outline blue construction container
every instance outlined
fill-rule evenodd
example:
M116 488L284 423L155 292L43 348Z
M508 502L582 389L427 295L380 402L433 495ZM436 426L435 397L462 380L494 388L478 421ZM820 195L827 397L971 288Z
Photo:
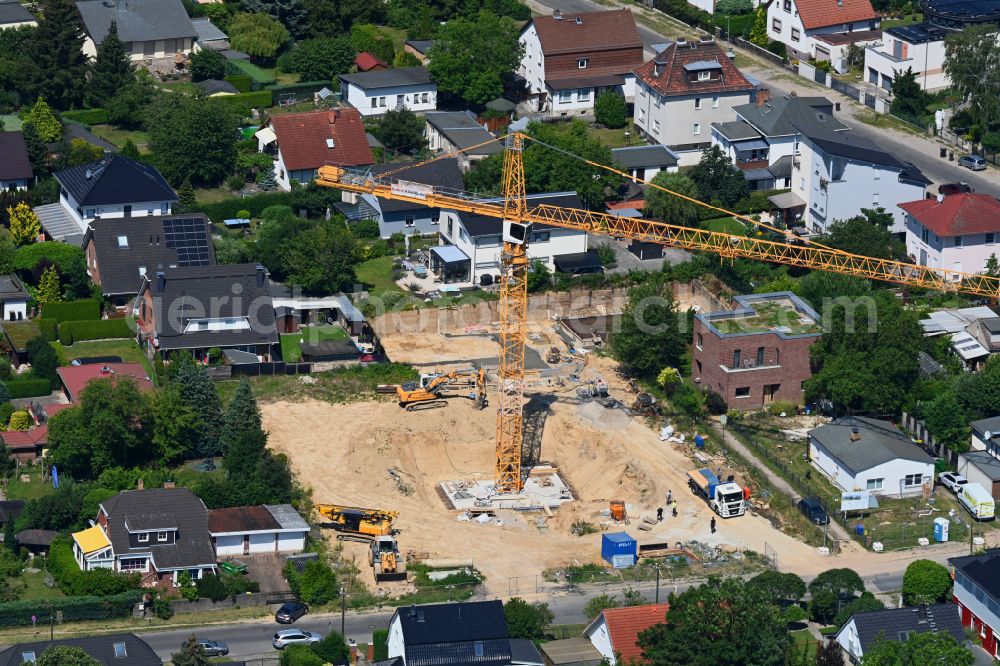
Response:
M634 566L637 558L637 541L625 532L607 533L602 536L601 554L603 559L616 568L624 568Z

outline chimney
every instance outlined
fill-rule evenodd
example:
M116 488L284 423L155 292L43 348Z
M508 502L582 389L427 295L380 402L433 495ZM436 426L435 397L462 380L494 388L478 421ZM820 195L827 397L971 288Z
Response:
M149 238L149 245L153 245L153 235L150 235Z
M330 110L328 113L328 123L331 125L335 125L340 111L334 110Z
M945 198L944 194L939 193L936 197L937 203L943 203L943 202Z
M164 490L165 489L172 489L176 487L176 485L174 481L165 481L163 485Z
M157 291L160 292L164 291L165 285L166 277L164 272L160 271L156 272L157 282Z
M654 60L653 75L655 77L659 77L661 74L666 63L658 60Z
M563 20L563 16L562 12L558 9L555 9L552 14L553 19L557 21L559 21Z
M88 181L89 180L93 177L93 173L91 169L90 170L89 168L85 170L85 177Z
M262 288L264 285L264 281L266 274L265 268L262 265L258 264L256 266L256 284L258 288Z
M763 107L770 99L770 90L767 88L760 88L756 93L756 107Z
M137 490L144 490L144 480L140 477L137 483Z
M416 608L416 604L412 605L408 613L409 617L411 618L415 618L417 613Z
M861 438L861 434L859 428L854 427L851 429L850 440L852 442L858 442Z

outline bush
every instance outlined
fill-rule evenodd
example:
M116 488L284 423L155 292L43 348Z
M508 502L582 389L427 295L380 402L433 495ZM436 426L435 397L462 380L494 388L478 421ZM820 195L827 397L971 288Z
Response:
M31 418L27 411L14 411L9 419L8 429L12 431L27 431L31 424Z
M787 59L787 49L785 44L776 40L772 40L768 43L767 50L776 55L784 59Z
M379 238L380 232L378 222L375 220L360 220L352 225L351 228L356 237L363 239L374 239Z
M68 346L79 341L130 338L134 335L127 319L123 318L92 321L71 321L63 322L59 327L59 339L62 344Z
M304 601L310 604L321 605L333 599L338 593L335 574L325 562L317 559L309 561L301 572L290 562L286 563L284 571L287 580L292 591Z
M376 629L373 633L372 641L374 649L374 662L383 661L388 659L388 648L387 644L388 640L388 629Z
M234 94L208 98L207 102L221 106L230 111L246 116L250 115L253 109L265 109L273 106L273 97L271 91L267 90L262 90L254 92Z
M776 401L767 406L767 412L773 416L778 416L783 413L787 415L793 415L797 412L797 408L795 404L787 401Z
M12 399L45 396L49 395L51 391L51 383L49 379L41 378L29 378L6 381L6 385Z
M236 173L227 177L225 184L228 189L235 192L241 190L244 186L246 182L245 176L241 173Z
M709 390L706 394L705 404L710 414L715 415L720 415L728 413L728 407L723 397L719 394L713 391Z
M251 77L244 75L234 75L230 76L225 76L224 80L232 85L241 93L246 93L251 92L252 81Z
M906 605L929 604L941 603L948 600L952 586L952 582L948 569L942 565L931 560L921 559L911 562L906 568L903 579L902 590L903 600Z
M250 78L252 90L261 90L266 86L274 84L275 80L273 76L264 70L248 61L242 60L230 60L227 64L226 75L242 75Z
M71 597L50 600L44 605L54 613L61 612L64 622L97 621L130 618L134 604L142 598L142 592L137 590L130 591L104 597L91 596ZM0 604L0 627L32 626L32 617L39 613L40 606L38 600L24 600Z
M78 321L99 320L101 316L101 304L99 300L85 300L45 303L41 305L41 318L46 319L52 319L59 323L67 321ZM54 340L55 335L49 337Z
M107 111L102 108L66 111L61 114L64 120L74 121L86 125L107 124L109 120Z
M157 618L165 620L170 619L173 615L173 610L169 600L158 595L157 596L152 603L153 611Z
M291 205L291 194L287 192L274 192L272 193L265 193L243 198L235 197L220 202L208 204L200 204L196 207L196 211L205 213L213 222L220 222L225 219L240 217L239 212L245 210L250 213L249 217L260 217L261 212L268 207L276 205Z
M11 416L15 410L11 403L8 402L0 405L0 426L6 427L9 421Z
M597 97L595 104L595 118L597 122L609 128L620 128L625 126L627 121L627 110L624 96L616 92L608 90Z
M125 575L116 573L106 569L98 569L91 571L82 571L77 565L73 555L71 542L68 537L60 537L53 542L47 562L47 570L55 579L64 593L70 596L104 596L124 593L138 587L139 574Z
M56 319L40 318L35 320L34 320L42 335L46 336L49 340L54 340L58 338L58 323Z

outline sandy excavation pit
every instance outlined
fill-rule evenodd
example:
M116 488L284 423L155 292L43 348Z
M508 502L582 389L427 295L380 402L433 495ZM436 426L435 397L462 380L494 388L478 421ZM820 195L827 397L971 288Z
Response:
M584 521L616 531L624 529L641 541L699 541L764 551L766 546L780 553L783 564L798 559L807 570L824 564L813 549L778 531L764 518L749 515L720 522L718 534L709 534L710 509L687 490L685 472L696 466L677 446L659 441L656 433L640 420L593 402L578 404L571 390L550 406L544 421L540 460L555 465L576 499L547 513L496 509L503 524L458 520L463 512L449 507L442 498L441 483L458 480L465 483L492 482L494 465L495 410L476 410L466 401L453 401L447 408L406 413L394 401L330 404L318 401L266 403L261 405L272 448L287 453L301 482L312 488L314 501L397 510L400 548L421 557L470 560L487 578L487 587L498 592L508 590L508 577L533 576L548 568L600 560L600 533L577 537L569 531L575 521ZM654 515L670 489L678 502L679 517L668 517L649 531L637 530L642 515ZM608 378L613 396L630 402L606 359L592 358L582 376ZM625 500L633 520L630 526L608 525L607 512L610 500Z

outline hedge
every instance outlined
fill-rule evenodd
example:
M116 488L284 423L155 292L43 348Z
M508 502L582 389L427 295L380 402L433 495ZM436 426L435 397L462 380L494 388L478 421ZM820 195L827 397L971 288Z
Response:
M231 60L227 62L226 75L241 75L248 76L251 80L251 88L254 90L260 90L267 86L272 85L276 82L274 76L246 60Z
M302 82L291 84L280 84L267 86L267 89L273 93L274 101L276 103L280 102L280 95L288 93L304 93L308 95L310 102L315 92L316 93L324 87L339 92L329 79L316 81Z
M102 108L89 109L68 111L62 113L62 117L66 120L74 121L83 124L88 125L105 124L109 122L108 112Z
M209 102L226 108L232 111L237 112L243 115L249 115L253 109L265 109L273 106L273 96L271 90L261 90L256 92L233 94L235 95L226 95L209 98Z
M59 324L59 340L63 345L68 346L80 341L125 338L131 338L134 334L127 319L123 318L92 321L69 321Z
M123 593L103 597L91 596L60 598L43 601L31 600L18 601L0 604L0 627L32 626L32 617L47 615L50 609L53 613L62 612L62 622L91 621L127 618L131 616L134 605L142 599L144 592L140 590L131 590Z
M231 76L225 76L224 80L232 85L241 93L246 93L251 91L252 79L246 75L233 75Z
M41 317L54 319L59 323L71 321L99 320L101 315L101 303L97 300L84 300L46 303L41 305Z
M237 217L237 212L243 210L249 211L252 217L256 217L266 208L273 205L286 205L291 206L291 192L268 192L242 198L235 197L214 203L197 205L196 210L205 214L214 222L219 223L223 220Z
M35 320L35 322L42 334L46 336L51 341L58 339L58 321L53 318L40 318Z
M51 384L48 379L40 378L28 378L26 379L14 379L4 382L12 399L46 396L51 393Z

